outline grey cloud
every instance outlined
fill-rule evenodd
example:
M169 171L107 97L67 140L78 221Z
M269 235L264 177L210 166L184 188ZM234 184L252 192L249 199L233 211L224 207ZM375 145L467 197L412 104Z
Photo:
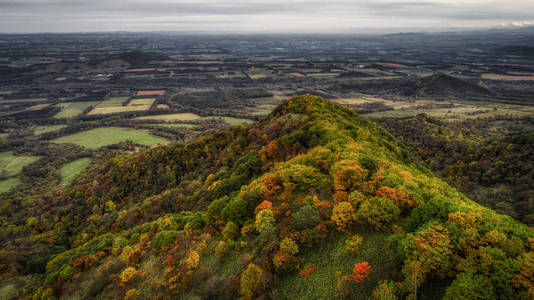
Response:
M508 3L491 0L479 0L477 6L470 1L453 0L446 2L434 0L409 0L405 1L387 0L331 0L304 0L294 1L290 0L236 1L209 0L168 2L141 0L16 0L0 0L0 31L36 31L35 26L42 30L53 31L60 27L59 23L71 23L84 30L93 30L96 22L99 27L111 30L118 26L116 20L121 19L120 30L141 30L146 23L164 30L182 26L232 30L257 26L266 28L299 30L298 28L309 28L310 24L316 23L318 28L323 29L328 25L339 29L345 21L347 29L359 26L364 27L426 26L430 24L437 27L441 23L452 22L458 27L480 24L487 26L505 21L521 21L534 19L534 7L529 0L514 0L532 9L510 9Z

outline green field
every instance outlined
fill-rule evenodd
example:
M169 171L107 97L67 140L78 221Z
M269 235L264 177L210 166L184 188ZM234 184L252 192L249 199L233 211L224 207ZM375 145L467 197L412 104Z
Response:
M24 167L36 161L41 158L38 156L16 156L11 152L2 152L0 155L0 174L9 177L14 176L20 173Z
M49 100L46 98L33 98L31 99L8 99L0 100L0 104L13 103L18 103L35 102L41 102Z
M144 98L142 99L132 99L128 104L128 106L132 106L147 105L152 105L156 100L156 98Z
M7 192L14 187L21 183L21 180L18 178L10 178L8 179L0 180L0 194L3 193Z
M55 143L72 143L88 148L97 148L120 143L120 142L131 141L138 144L150 146L151 145L164 144L168 141L163 138L151 135L148 130L140 130L127 128L111 127L107 127L103 128L99 128L81 132L71 135L61 137L52 141Z
M55 115L54 114L54 118L70 118L75 117L83 113L88 107L97 105L100 101L87 101L85 102L67 102L58 104L57 106L61 108L61 111Z
M123 104L129 100L129 97L115 97L111 98L108 98L96 105L96 108L114 107L118 107L123 106Z
M60 171L61 180L60 184L63 185L69 185L74 179L77 176L81 173L89 166L93 159L89 158L82 158L71 162L61 168Z
M199 125L192 124L188 124L170 123L160 123L156 124L150 124L150 125L158 127L175 128L187 128L192 129L198 126Z
M43 134L45 133L57 131L63 128L67 127L67 125L51 125L49 126L39 126L34 129L34 134L37 135Z

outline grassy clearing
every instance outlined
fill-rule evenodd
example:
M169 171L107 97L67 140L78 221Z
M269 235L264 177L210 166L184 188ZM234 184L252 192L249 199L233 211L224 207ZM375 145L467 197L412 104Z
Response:
M0 155L0 174L7 177L14 176L20 173L24 167L40 159L40 156L16 156L11 152L2 152Z
M61 129L67 127L67 125L52 125L48 126L39 126L34 129L34 134L37 135L43 134L60 130Z
M152 105L156 100L156 98L143 98L141 99L132 99L128 104L128 106L137 106L148 105Z
M316 272L306 277L300 277L298 273L284 277L280 284L281 299L336 299L336 272L340 271L344 274L350 275L355 264L366 261L370 264L372 271L369 277L369 281L358 284L355 283L355 299L368 299L379 280L392 279L396 274L395 267L388 259L384 252L386 234L367 229L356 232L363 237L360 254L358 255L348 253L345 249L345 242L349 235L342 233L338 233L324 241L323 245L309 249L302 249L304 264L312 263L317 266Z
M82 158L71 162L61 168L60 171L61 180L60 184L63 185L69 185L74 179L77 176L81 173L89 166L93 159L89 158Z
M120 142L131 141L138 144L149 146L159 144L165 144L168 140L150 134L148 130L140 130L128 128L112 127L106 127L104 128L99 128L81 132L72 135L61 137L52 141L55 143L72 143L88 148L98 148L120 143Z
M7 192L21 183L21 180L18 178L10 178L8 179L0 180L0 194L3 193Z
M150 105L139 105L137 106L128 106L108 107L94 108L87 114L90 115L109 114L120 113L138 111L145 111L149 109L150 109Z
M90 106L94 106L98 104L100 101L87 101L85 102L71 102L61 103L57 105L57 106L61 107L61 111L55 115L54 114L54 118L70 118L75 117L83 113L83 111L90 107Z
M202 118L198 115L191 113L180 113L176 114L169 114L161 115L145 116L136 118L136 120L159 120L168 122L177 121L188 121L201 119Z
M117 107L119 107L121 106L131 98L127 97L114 97L112 98L108 98L96 105L96 108Z

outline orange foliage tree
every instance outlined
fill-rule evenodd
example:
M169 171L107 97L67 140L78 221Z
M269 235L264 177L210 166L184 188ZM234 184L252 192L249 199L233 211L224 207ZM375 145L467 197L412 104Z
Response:
M357 283L359 283L365 279L367 278L371 271L371 267L369 266L368 262L363 262L361 263L355 264L355 266L353 270L353 274L351 276L353 280Z
M417 204L417 200L407 193L403 191L397 190L395 188L391 188L386 186L382 186L376 190L376 196L386 198L393 200L398 207L403 208L414 208Z

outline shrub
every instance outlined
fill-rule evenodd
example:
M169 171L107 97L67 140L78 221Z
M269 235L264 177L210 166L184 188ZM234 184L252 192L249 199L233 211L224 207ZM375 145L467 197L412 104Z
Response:
M520 265L520 272L514 276L513 282L515 286L523 288L528 291L528 294L531 299L534 298L534 252L528 252L521 255L519 259Z
M260 233L261 233L270 229L274 227L274 224L275 220L273 212L269 209L265 209L261 211L256 215L255 226L256 230Z
M161 231L157 233L154 239L153 245L152 245L154 249L159 250L168 246L172 244L176 239L179 233L178 231L173 230L170 230L166 231Z
M134 288L133 288L129 290L128 290L125 295L124 300L134 300L138 298L140 294L139 291Z
M344 201L335 205L333 209L331 219L338 225L338 229L342 231L348 226L353 219L354 211L353 207L352 206L349 202Z
M448 217L451 222L465 229L476 228L479 226L482 220L482 217L480 213L472 212L467 212L455 211L457 212L450 213Z
M397 219L400 213L400 210L391 199L385 198L373 197L367 201L363 202L360 207L356 214L357 220L373 225L375 228L380 229L386 225Z
M293 223L296 229L301 230L313 228L319 224L321 220L319 213L316 209L309 205L305 205L298 210L293 216Z
M208 206L207 211L207 217L209 221L213 221L212 220L220 217L223 210L229 202L230 199L227 195L223 197L215 200Z
M351 253L356 254L358 254L360 249L359 249L363 239L362 237L358 235L355 235L350 238L351 239L346 240L345 245L346 243L346 250Z
M447 221L450 214L457 210L457 208L454 204L447 200L439 197L435 197L421 204L412 210L408 224L407 229L409 231L413 231L430 221L439 221L443 222Z
M216 257L223 257L228 252L229 248L229 246L227 242L223 241L219 241L217 244L217 246L215 248L215 253Z
M239 235L239 228L234 222L230 221L226 224L226 225L222 232L224 238L228 240L235 240Z
M250 263L240 277L240 292L245 299L253 299L256 294L264 272L261 268L254 264Z
M380 281L377 286L373 291L372 298L375 300L395 300L397 299L396 292L396 286L394 282L387 280L383 280L385 281Z
M365 279L367 279L367 278L371 271L371 267L369 266L368 262L364 262L356 264L355 265L352 275L351 276L353 280L357 283L359 283Z
M195 230L203 228L205 224L205 221L204 216L202 212L195 212L189 217L185 227L186 230Z
M502 248L508 257L516 257L524 253L524 248L523 244L521 240L512 238L513 239L508 239L502 242Z
M483 299L488 300L497 299L494 288L489 279L484 276L476 274L469 272L465 272L458 275L457 277L447 289L443 299L446 300L467 299L465 300L476 299Z
M301 244L302 244L307 247L311 247L314 245L318 244L321 240L322 239L321 235L319 231L315 229L306 229L301 232L300 239Z
M232 221L237 224L244 220L247 213L247 202L241 198L235 197L230 200L229 202L221 212L221 218L226 221Z
M120 282L122 285L126 285L131 283L137 279L141 273L138 271L133 267L128 267L122 271L119 277L120 278Z
M188 269L194 269L198 267L200 261L200 257L197 251L191 250L188 254L185 263Z
M353 282L351 276L343 274L340 272L336 272L336 296L339 298L346 298L352 292Z
M296 242L291 239L292 238L287 237L283 239L280 244L280 250L281 252L290 256L292 256L298 253L299 252L299 248Z
M310 275L314 273L316 269L316 265L314 264L307 264L304 268L299 274L300 277L305 277Z

